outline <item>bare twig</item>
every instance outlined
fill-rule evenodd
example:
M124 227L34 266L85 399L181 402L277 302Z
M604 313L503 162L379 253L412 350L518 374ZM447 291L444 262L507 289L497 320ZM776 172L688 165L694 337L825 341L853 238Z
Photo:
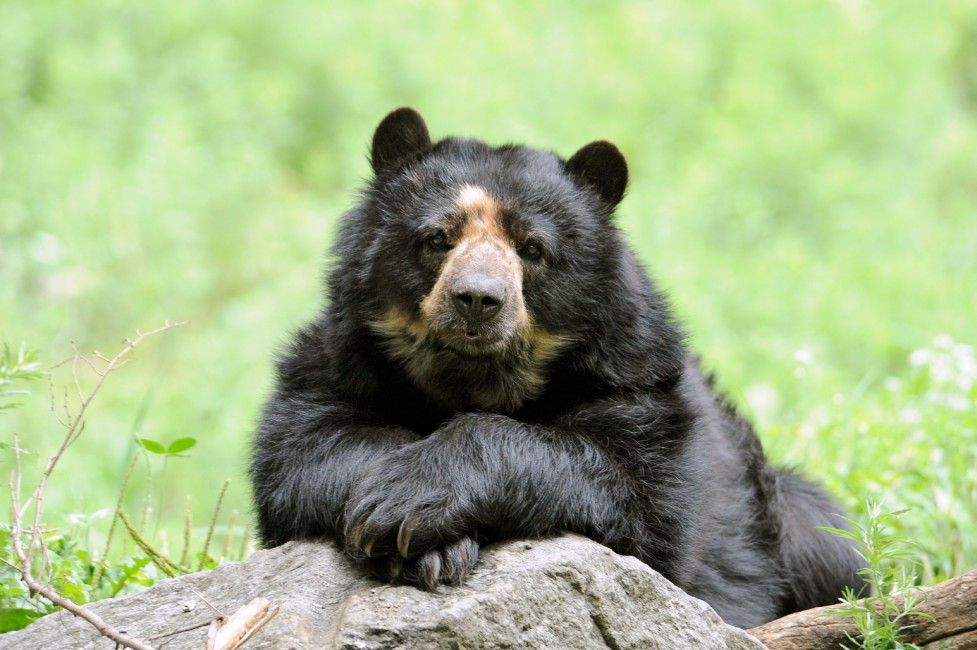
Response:
M258 597L241 607L231 617L214 619L209 630L206 650L234 650L242 645L250 638L277 613L278 609L271 609L271 604L266 598Z
M210 626L212 623L212 619L191 625L175 630L148 637L149 640L157 640L191 631Z
M92 611L64 597L51 587L38 581L32 573L32 565L29 560L28 551L24 549L22 537L22 518L18 516L19 508L13 507L11 543L20 567L4 561L18 571L21 579L27 586L31 595L39 594L52 603L87 621L103 635L119 644L134 650L153 650L152 647L117 630ZM19 438L15 435L15 467L11 480L13 491L12 497L16 506L20 491L20 459ZM36 525L30 535L31 543L42 534ZM42 503L37 499L36 504Z
M118 631L89 609L76 603L61 595L51 587L36 580L29 571L11 564L19 571L21 579L28 587L32 594L39 594L55 605L64 609L90 623L99 633L121 645L136 650L154 650L151 646L122 632ZM17 551L19 556L22 551Z
M211 609L217 614L219 618L226 619L227 615L218 608L197 590L191 586L190 588L193 593L197 596Z
M184 323L171 324L167 321L163 326L146 333L137 332L137 336L132 339L126 339L126 345L105 364L94 387L81 400L76 412L68 417L66 433L56 453L50 457L33 493L35 515L33 529L40 529L40 519L43 508L44 489L47 481L66 450L77 438L83 429L85 416L94 398L100 390L109 374L123 365L133 350L147 337L164 332ZM31 562L36 536L32 536L25 561ZM73 363L73 376L77 383L77 374ZM75 357L79 356L76 350Z
M46 484L65 452L85 431L85 418L90 406L109 375L124 365L132 351L146 338L183 324L172 324L167 321L164 325L146 333L137 332L134 338L126 340L121 350L112 358L96 355L103 365L99 368L94 361L87 359L73 346L74 354L58 366L70 364L73 385L78 401L78 407L72 412L66 386L63 395L62 406L65 418L58 415L54 390L51 384L51 409L66 431L55 453L48 458L39 480L26 501L22 499L22 476L20 439L14 435L14 450L15 462L10 479L11 497L11 543L18 566L7 562L16 569L31 595L39 595L56 605L87 621L103 635L120 645L138 650L152 650L151 646L112 627L95 613L63 596L35 575L34 560L38 550L42 555L42 563L47 562L42 519ZM79 376L79 362L93 370L98 379L90 391L84 393ZM34 510L30 527L25 527L25 519L31 506Z

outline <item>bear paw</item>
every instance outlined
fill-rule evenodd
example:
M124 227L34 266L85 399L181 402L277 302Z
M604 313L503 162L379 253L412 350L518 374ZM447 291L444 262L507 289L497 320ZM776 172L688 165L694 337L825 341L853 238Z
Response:
M464 537L442 547L431 549L417 556L406 559L397 555L369 558L365 562L367 567L372 574L383 580L396 584L405 584L432 591L436 589L439 584L460 585L471 572L477 561L479 553L479 544L471 537Z

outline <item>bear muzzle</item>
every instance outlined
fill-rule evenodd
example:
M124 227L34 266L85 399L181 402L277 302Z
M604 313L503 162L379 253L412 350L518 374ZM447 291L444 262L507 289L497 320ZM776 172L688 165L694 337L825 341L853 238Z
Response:
M459 316L466 322L466 335L470 338L476 337L482 326L491 322L502 312L505 305L507 291L504 281L489 275L478 273L467 273L458 278L450 289L452 296L452 303Z

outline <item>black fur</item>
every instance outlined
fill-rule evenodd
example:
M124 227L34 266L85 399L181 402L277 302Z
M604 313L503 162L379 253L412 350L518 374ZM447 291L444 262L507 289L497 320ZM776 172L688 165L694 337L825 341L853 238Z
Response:
M727 622L747 628L802 608L835 602L846 584L859 589L858 558L848 543L814 529L817 525L844 526L839 509L821 489L794 474L769 467L751 426L717 396L686 347L679 327L610 219L628 176L622 157L610 143L590 145L566 162L550 152L450 138L431 145L419 114L403 109L386 118L373 140L373 162L377 175L342 224L328 285L328 304L315 321L301 331L279 364L278 388L267 405L255 441L251 471L262 542L271 547L298 538L334 537L368 568L383 577L428 587L461 581L477 560L478 546L498 539L552 535L565 530L583 533L620 553L637 556L688 592L710 603ZM562 335L565 344L546 367L545 383L537 393L487 413L471 397L526 363L519 355L484 357L437 351L436 383L441 390L422 389L371 324L393 305L416 317L420 300L430 291L438 272L423 247L431 225L450 209L458 186L483 187L505 206L504 220L514 239L533 235L543 248L542 259L524 264L523 295L535 328Z

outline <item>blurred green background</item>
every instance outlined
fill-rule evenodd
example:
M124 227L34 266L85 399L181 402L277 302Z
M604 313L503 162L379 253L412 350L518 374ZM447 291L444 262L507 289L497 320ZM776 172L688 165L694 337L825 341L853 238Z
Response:
M51 517L110 508L137 435L165 441L190 435L200 441L189 457L139 470L126 495L130 512L162 503L162 529L178 535L186 495L204 520L225 477L232 481L226 504L244 513L248 510L247 449L258 411L270 387L273 353L319 308L323 258L341 216L369 172L366 154L371 131L388 110L404 104L421 110L435 137L456 134L549 147L565 155L596 137L615 141L628 156L633 180L618 221L687 324L693 345L737 403L755 419L771 456L825 480L854 509L867 496L914 508L903 519L907 531L923 545L930 578L977 564L977 488L977 428L974 353L977 317L977 3L855 0L778 2L338 2L286 1L0 2L0 339L39 348L49 364L71 353L70 344L110 353L125 336L168 319L192 322L142 346L129 366L112 378L49 492ZM61 437L42 385L24 407L0 419L4 435L20 430L35 466Z

